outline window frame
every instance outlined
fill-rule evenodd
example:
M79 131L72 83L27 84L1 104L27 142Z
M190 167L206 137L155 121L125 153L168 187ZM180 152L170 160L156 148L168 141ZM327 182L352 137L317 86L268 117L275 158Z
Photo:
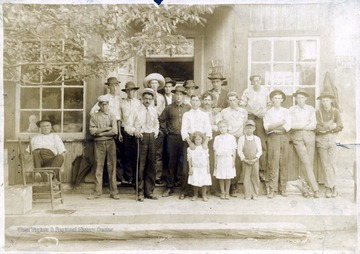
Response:
M252 64L266 64L270 65L270 73L274 72L274 65L279 64L287 64L292 65L293 80L292 91L293 92L300 88L314 88L315 103L314 107L318 106L317 105L316 98L319 94L320 86L319 78L320 72L320 36L291 36L287 37L279 36L258 36L254 37L248 37L248 77L258 73L252 73ZM316 68L315 73L316 76L314 85L302 85L304 84L295 85L297 66L299 64L308 64L310 63L314 63ZM297 61L297 53L296 46L298 41L305 41L308 40L316 41L316 61ZM252 46L254 41L260 41L265 40L271 43L270 61L252 61ZM285 41L292 42L293 52L293 60L287 61L281 60L274 60L274 48L275 41ZM271 85L265 84L265 76L261 75L264 82L264 86L268 88L269 92L276 88L283 88L285 85L274 85L272 77L271 78ZM251 83L249 79L247 79L247 87L251 87ZM293 99L292 105L295 105L295 97ZM290 94L285 94L288 96Z
M58 135L63 139L84 139L86 135L86 93L87 89L86 80L81 80L83 85L66 85L65 78L62 74L61 79L60 78L61 83L53 85L53 84L46 85L41 84L37 85L29 85L17 83L16 86L15 119L15 135L20 138L26 138L38 134L35 132L21 132L20 128L21 126L21 118L20 116L22 112L27 112L38 111L39 113L38 117L42 118L44 112L60 112L61 120L61 132L53 132ZM39 108L21 109L21 92L22 88L39 88ZM64 132L64 112L82 112L83 116L82 123L82 132ZM71 88L81 88L83 91L82 95L83 95L82 99L83 107L80 109L65 109L64 100L65 102L65 89ZM59 109L43 109L42 106L43 90L49 88L60 89L61 97L60 102L61 104ZM60 39L61 43L61 49L63 53L65 50L65 46L66 42L64 39ZM40 40L40 62L43 58L43 53L41 49L44 46ZM86 44L84 41L83 51L85 57L86 53ZM21 77L21 66L18 67L18 71ZM42 74L39 72L40 78L40 83L43 79ZM24 42L30 42L29 40ZM34 62L35 65L38 62ZM31 67L31 64L27 65ZM38 42L36 41L30 41L33 42Z

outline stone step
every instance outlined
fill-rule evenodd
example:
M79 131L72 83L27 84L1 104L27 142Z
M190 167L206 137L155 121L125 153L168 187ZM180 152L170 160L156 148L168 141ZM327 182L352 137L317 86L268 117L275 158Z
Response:
M290 195L286 198L277 195L272 201L261 195L257 201L248 201L240 197L225 200L212 196L208 202L199 201L192 201L188 198L179 201L178 196L165 197L155 201L146 199L142 202L136 202L134 194L122 194L120 200L110 199L108 195L104 195L98 200L87 200L84 194L66 194L64 200L64 204L59 204L53 211L49 203L35 203L31 211L23 215L7 215L5 219L5 227L16 226L52 225L56 224L67 225L108 224L127 224L131 225L142 224L168 224L177 223L181 224L212 223L297 223L305 225L307 229L312 231L357 229L356 205L340 197L333 199L305 199L300 196L294 196Z
M138 224L134 225L124 224L90 224L60 225L12 226L7 228L5 233L7 238L21 240L38 240L44 237L54 237L60 240L124 240L144 238L228 238L235 239L254 238L258 239L299 238L306 238L308 234L306 227L302 224L298 223L194 223L190 224L184 223L172 223L168 224Z

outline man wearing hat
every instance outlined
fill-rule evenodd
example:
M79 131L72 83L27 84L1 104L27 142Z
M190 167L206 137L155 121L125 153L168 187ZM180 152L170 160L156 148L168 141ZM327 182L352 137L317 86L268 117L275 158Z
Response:
M165 167L167 171L166 176L166 189L162 196L167 197L173 194L177 175L181 175L182 178L187 177L187 175L180 174L183 172L177 172L178 169L183 168L184 165L187 164L184 158L184 143L181 137L181 132L182 120L184 113L189 111L191 108L189 105L184 103L184 97L186 94L185 88L182 86L176 86L172 92L175 96L175 100L171 105L167 106L159 118L161 130L167 135L167 143L165 147L167 148L166 152L168 157L168 165Z
M114 114L116 118L118 130L120 130L120 107L122 102L122 98L119 96L118 91L119 86L120 82L116 77L109 77L105 83L106 87L107 85L108 93L104 96L106 96L109 102L109 106L108 107L110 112ZM121 138L121 134L119 131L119 136L115 140L116 144L117 162L117 172L116 172L118 180L122 180L124 175L122 163L123 153L124 148L123 148L121 143L120 142ZM92 108L90 111L90 115L94 113L99 111L101 109L100 108L97 101L96 103Z
M245 135L240 137L238 141L238 154L242 162L242 168L244 172L244 191L245 199L248 200L252 199L256 200L259 194L260 181L259 180L259 160L262 154L261 141L259 137L253 135L256 128L254 120L248 120L245 122L244 133Z
M64 155L66 151L65 147L60 137L52 132L52 126L54 125L54 121L50 120L51 119L45 116L41 120L36 122L36 124L40 129L41 133L33 137L30 142L31 146L31 151L33 155L34 163L34 168L49 167L61 167L64 161ZM55 176L56 179L59 176ZM56 173L59 174L59 172Z
M109 100L106 95L98 96L98 104L100 108L98 112L91 114L89 126L90 133L94 138L94 154L96 166L95 179L95 191L93 196L88 197L88 199L95 199L100 198L102 191L102 184L104 165L106 158L107 166L109 183L110 193L110 198L119 199L116 178L116 146L114 138L118 136L117 120L114 114L109 111Z
M273 106L265 113L264 120L264 126L265 130L268 135L268 165L269 187L268 198L273 198L278 189L280 194L285 197L287 196L286 189L288 171L287 167L289 142L288 133L291 128L291 116L289 110L281 106L281 103L286 100L286 95L281 89L275 89L270 94L270 98L273 104ZM277 186L279 182L281 186Z
M134 126L129 126L134 135L139 141L139 152L138 175L137 184L138 182L138 194L137 201L143 202L145 198L156 200L159 198L153 194L155 183L155 176L156 172L155 165L155 159L156 139L159 133L159 124L157 110L151 106L155 96L155 91L150 88L145 88L142 95L142 105L138 109L135 118Z
M184 100L184 103L190 105L191 107L191 96L194 95L195 91L195 90L199 89L199 86L195 85L194 81L192 80L186 80L183 85L185 87L186 93Z
M254 121L256 125L255 134L257 136L261 139L263 152L259 162L260 171L265 175L267 168L267 157L266 159L267 152L267 148L266 144L267 136L263 124L263 118L266 112L271 106L271 101L269 97L269 92L267 88L261 85L262 79L260 75L252 75L249 79L252 85L245 89L240 100L240 105L246 109L248 113L248 118Z
M129 130L127 126L133 126L134 124L136 113L138 109L141 105L141 101L136 97L136 93L139 88L132 81L128 81L125 85L125 88L121 90L127 94L127 98L123 100L120 106L120 121L121 125L120 136L120 140L122 140L124 148L123 157L124 173L124 177L127 182L131 184L134 184L136 166L137 150L137 144L136 139L133 132Z
M227 107L228 106L227 97L228 91L222 88L222 86L226 86L227 84L228 83L224 82L225 79L222 74L218 72L214 72L209 75L208 79L210 80L213 87L212 89L208 90L208 92L212 94L214 98L214 107L217 108L223 109Z
M161 74L157 73L152 73L145 77L144 82L144 88L149 88L153 89L155 93L154 98L154 99L151 104L151 106L153 106L157 109L158 116L161 114L165 107L165 99L163 95L157 92L163 90L165 85L165 80L163 76Z
M316 147L317 147L321 162L325 175L325 187L326 189L325 194L326 198L335 197L339 194L336 188L336 177L335 173L336 169L336 148L337 136L339 132L343 129L343 125L339 110L333 107L332 103L335 98L333 95L328 92L322 92L317 99L321 102L320 109L316 111L316 118L317 122L316 129Z
M165 78L165 85L163 91L164 89L165 106L166 107L175 101L175 96L172 92L172 91L176 84L176 81L171 79L172 78L166 77Z
M155 92L153 101L151 102L151 106L154 107L157 111L158 116L160 116L164 109L166 104L164 96L158 92L164 89L165 83L165 79L161 74L157 73L152 73L145 77L144 82L144 88L151 88ZM156 184L162 184L161 179L162 174L163 170L163 144L165 136L161 131L156 141Z
M305 89L300 88L292 95L296 98L297 105L290 107L291 121L291 139L298 156L304 168L304 172L307 183L309 184L314 194L314 198L319 198L318 189L318 185L314 173L313 167L315 143L315 136L316 120L315 111L314 107L306 104L306 101L309 96Z

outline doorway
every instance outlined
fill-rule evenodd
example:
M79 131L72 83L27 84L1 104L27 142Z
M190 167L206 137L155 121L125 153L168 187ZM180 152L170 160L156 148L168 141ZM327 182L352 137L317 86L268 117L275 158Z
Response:
M158 59L154 60L152 59L146 61L146 75L149 75L151 73L159 73L165 77L169 77L179 83L183 83L186 80L193 80L194 78L194 62L193 60L183 61L185 60L179 61L180 60L171 59L169 62L169 59Z

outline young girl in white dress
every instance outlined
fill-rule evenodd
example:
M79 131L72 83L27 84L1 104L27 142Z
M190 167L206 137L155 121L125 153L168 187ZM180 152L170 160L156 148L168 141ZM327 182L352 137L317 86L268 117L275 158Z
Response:
M236 175L235 165L236 151L237 146L235 137L228 133L228 125L225 121L221 121L217 124L221 135L216 136L214 142L214 156L215 160L214 167L214 175L219 181L221 193L220 199L229 199L230 197L229 193L231 181Z
M187 155L189 166L189 171L188 184L192 185L194 189L194 195L192 198L193 202L197 199L199 187L201 187L203 201L208 201L208 198L206 194L207 186L211 186L211 178L209 166L209 156L208 149L203 148L202 144L204 139L204 135L200 132L197 131L192 134L191 139L193 143L195 143L196 148L192 151L190 147L187 150Z

